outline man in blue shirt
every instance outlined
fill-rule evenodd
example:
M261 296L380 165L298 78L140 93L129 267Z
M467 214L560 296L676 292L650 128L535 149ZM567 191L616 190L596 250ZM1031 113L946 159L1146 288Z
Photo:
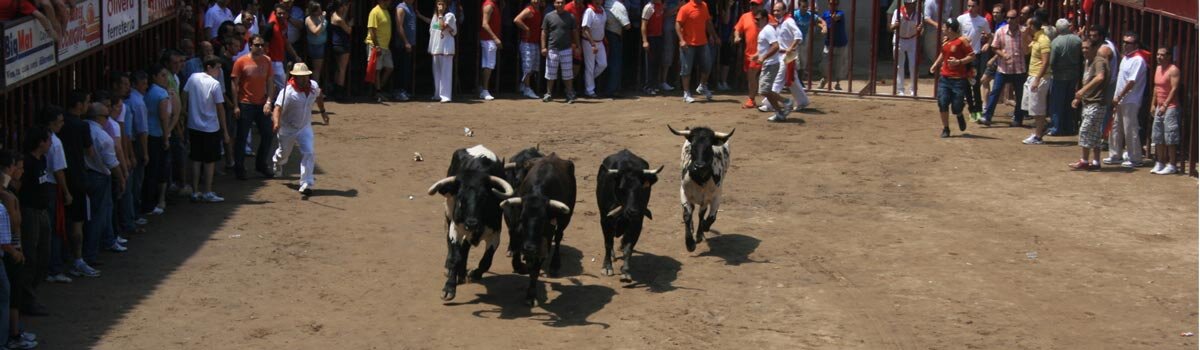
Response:
M826 25L821 27L821 33L826 34L831 30L833 32L826 36L824 53L830 56L832 67L832 71L829 77L821 82L819 89L826 89L829 81L833 80L833 90L842 90L839 81L847 76L848 57L847 53L848 39L846 29L844 12L838 9L839 0L830 0L830 9L824 12L821 17ZM829 67L822 67L828 70Z
M808 90L811 86L807 85L812 76L820 77L822 57L821 55L812 56L812 43L821 40L820 36L816 35L817 32L825 33L826 27L826 23L815 10L815 7L809 7L807 0L800 0L796 2L796 8L793 12L793 17L802 34L803 40L799 49L800 51L796 62L797 70L803 75L799 78Z

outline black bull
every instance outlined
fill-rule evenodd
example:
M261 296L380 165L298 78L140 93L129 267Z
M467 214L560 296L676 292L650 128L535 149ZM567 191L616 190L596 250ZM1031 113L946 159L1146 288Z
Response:
M522 182L518 185L516 195L502 202L501 207L514 210L517 224L517 232L511 236L521 241L521 249L513 252L513 258L524 262L524 272L529 274L530 280L526 295L527 304L532 305L537 299L537 280L543 263L548 255L550 262L548 274L556 277L561 266L560 250L563 233L570 223L576 198L576 185L573 162L562 159L553 153L545 157L533 161Z
M657 182L657 175L662 169L661 165L657 170L650 170L648 162L627 150L622 150L605 158L599 168L597 176L596 198L599 211L602 215L600 221L604 238L605 254L603 264L603 273L611 277L614 273L612 265L614 238L621 237L621 247L623 263L620 270L623 282L631 280L629 273L630 258L642 231L643 218L654 219L647 206L651 193L651 186Z

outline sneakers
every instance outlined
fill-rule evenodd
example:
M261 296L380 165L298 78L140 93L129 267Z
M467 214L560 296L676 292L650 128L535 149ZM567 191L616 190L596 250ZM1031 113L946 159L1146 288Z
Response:
M542 102L547 103L551 101L552 99L552 95L548 93L542 96Z
M179 194L182 195L189 195L193 193L194 193L194 191L190 185L185 185L179 190Z
M685 92L683 96L683 101L686 103L693 103L696 101L695 100L691 94L690 92Z
M139 218L134 221L135 225L140 226L144 226L148 224L148 220L144 218Z
M789 100L785 102L784 106L784 110L783 112L785 117L793 111L795 110L795 101L793 100Z
M391 98L397 101L407 101L411 98L408 94L408 93L402 90L398 91L396 91Z
M20 335L20 339L32 342L34 342L37 340L37 336L35 333L22 331Z
M1111 156L1103 160L1103 164L1111 165L1115 165L1123 163L1123 158L1121 157Z
M451 99L449 98L439 98L438 102L441 103L447 103L451 102Z
M124 252L128 250L128 249L119 243L118 242L114 242L111 246L106 249L113 252Z
M768 118L767 117L767 121L772 122L781 122L785 120L786 118L779 113L777 112L772 116Z
M675 88L665 82L661 84L660 90L665 91L673 91L674 89Z
M76 261L74 268L70 273L75 276L80 277L100 277L100 271L93 268L86 263L80 260L81 261Z
M200 202L201 200L201 194L197 192L193 192L192 194L191 192L190 198L191 202Z
M971 112L970 115L971 120L975 122L980 122L978 121L982 120L982 113L980 112Z
M479 97L484 100L487 101L491 101L495 99L489 92L487 89L481 91Z
M269 172L270 177L273 177L281 175L281 170L279 164L276 162L272 162L270 169L269 168L270 174Z
M1035 135L1030 135L1029 137L1022 141L1023 144L1032 145L1039 145L1044 144L1043 140Z
M572 94L568 94L566 98L566 103L568 104L572 104L576 101L577 97L576 96L574 93L570 93Z
M1168 164L1164 167L1158 172L1155 174L1162 175L1169 175L1174 174L1178 172L1178 169L1172 164Z
M1090 168L1089 164L1085 161L1081 159L1076 162L1068 165L1071 169L1076 170L1090 170Z
M940 135L941 138L948 138L950 135L950 131L949 127L944 127Z
M51 283L70 283L74 280L62 273L58 273L60 274L50 275L46 277L46 282Z
M1140 161L1136 163L1130 160L1127 160L1123 162L1122 161L1121 166L1125 168L1134 168L1139 167L1143 165Z
M762 105L757 108L760 112L773 112L774 108L769 104L771 103L767 103Z
M712 91L708 88L706 84L701 84L697 87L696 91L699 95L700 94L704 95L706 100L708 101L712 101L713 100L713 96Z
M653 88L648 87L643 89L643 93L650 96L654 96L658 95L658 90Z
M1164 169L1164 164L1160 162L1155 162L1155 165L1150 172L1152 174L1159 174L1160 171Z
M116 242L121 244L125 244L129 241L126 239L118 235L117 237L116 235Z
M584 96L590 99L594 99L598 98L598 95L596 93L592 92L586 92L585 91Z
M749 109L756 108L756 105L754 101L750 99L748 99L742 104L741 108L745 109Z
M147 213L149 215L161 215L165 212L165 208L161 206L156 206L153 210Z
M308 183L304 183L302 184L301 184L298 190L302 195L307 196L311 195L312 191Z
M957 116L956 114L956 118L960 131L965 131L967 125L963 115L959 114Z
M532 99L537 99L539 98L535 92L531 89L527 87L523 87L522 91L522 95L527 98Z
M35 341L31 341L23 339L10 339L8 343L5 345L7 349L35 349L39 344Z
M215 192L208 192L200 196L200 199L205 202L211 203L215 203L222 202L225 200L223 197L219 197Z

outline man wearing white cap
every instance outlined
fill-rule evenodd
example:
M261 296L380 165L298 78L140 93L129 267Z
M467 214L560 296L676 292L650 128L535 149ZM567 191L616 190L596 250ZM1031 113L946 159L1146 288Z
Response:
M288 158L294 146L298 145L302 156L299 192L307 196L311 194L311 188L314 184L315 156L313 145L313 133L311 125L311 106L316 102L324 122L328 126L329 119L325 109L320 88L316 82L310 80L311 72L305 63L296 63L290 73L292 77L278 95L274 103L275 107L272 117L273 129L277 134L279 146L274 155L272 172L277 176L281 174L281 166L288 162Z

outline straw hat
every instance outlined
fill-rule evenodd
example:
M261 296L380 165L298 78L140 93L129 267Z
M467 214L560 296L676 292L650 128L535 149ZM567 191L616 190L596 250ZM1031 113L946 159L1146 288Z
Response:
M305 63L295 63L290 73L288 74L295 76L307 76L312 74Z

